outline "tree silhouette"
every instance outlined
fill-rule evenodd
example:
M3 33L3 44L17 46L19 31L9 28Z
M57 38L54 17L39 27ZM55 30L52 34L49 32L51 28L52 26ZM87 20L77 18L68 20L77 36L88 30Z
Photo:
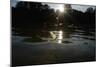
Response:
M51 9L50 6L46 5L48 4L44 4L37 2L25 2L21 1L17 3L16 7L12 7L12 27L17 28L14 30L18 30L19 29L25 33L28 32L33 33L34 30L34 32L41 31L39 32L44 31L56 30L59 29L57 30L61 29L66 30L69 26L76 26L82 28L82 29L93 28L95 29L95 19L96 9L94 9L91 7L86 10L86 12L79 11L71 8L71 5L65 5L64 9L65 7L65 9L64 13L60 13L58 9L55 13L54 9ZM57 19L58 15L60 15L59 18L60 19ZM73 28L75 27L71 27Z

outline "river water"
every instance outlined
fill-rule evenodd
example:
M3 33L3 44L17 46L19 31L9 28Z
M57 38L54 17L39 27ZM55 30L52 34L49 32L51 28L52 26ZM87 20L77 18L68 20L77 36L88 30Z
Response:
M95 61L95 52L96 46L95 31L90 30L86 31L88 30L77 29L73 29L75 30L70 30L62 31L64 30L54 31L56 30L52 31L48 31L49 36L36 36L38 37L31 36L33 37L29 36L24 36L20 35L20 32L17 32L13 31L12 34L12 60L13 65L26 65L43 64L60 63L73 62L90 61Z

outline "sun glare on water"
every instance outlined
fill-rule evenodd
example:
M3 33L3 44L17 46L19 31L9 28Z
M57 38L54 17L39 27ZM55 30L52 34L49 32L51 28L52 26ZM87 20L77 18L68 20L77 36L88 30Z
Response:
M63 36L63 32L61 31L59 31L58 38L58 43L62 43Z
M51 31L50 33L53 40L54 41L58 43L62 43L63 35L63 31Z

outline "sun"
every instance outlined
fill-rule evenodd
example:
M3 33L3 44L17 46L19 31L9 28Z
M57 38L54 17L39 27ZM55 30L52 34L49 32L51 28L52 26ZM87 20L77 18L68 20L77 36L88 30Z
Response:
M64 12L64 5L60 5L56 8L61 12Z

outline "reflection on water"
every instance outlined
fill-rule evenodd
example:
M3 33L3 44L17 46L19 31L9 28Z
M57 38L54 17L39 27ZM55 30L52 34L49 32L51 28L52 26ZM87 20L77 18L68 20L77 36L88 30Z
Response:
M77 29L69 28L67 29L66 27L66 30L62 29L63 30L52 30L50 31L46 30L36 31L38 32L31 30L33 31L28 32L30 31L25 31L20 29L20 31L18 31L12 32L12 34L14 38L15 42L19 42L17 41L21 39L21 37L27 37L29 38L25 38L20 41L22 42L26 42L31 43L29 42L34 43L38 43L45 42L56 43L65 44L63 43L68 44L74 44L72 45L78 44L82 44L82 45L86 43L90 44L92 44L90 43L95 44L95 31L89 30L88 28L89 31L82 29ZM20 38L18 40L16 36L19 36Z
M48 63L63 62L63 61L65 62L76 61L74 62L78 61L95 60L95 46L96 48L95 41L95 32L91 31L87 32L83 30L79 29L72 29L74 30L68 29L69 30L51 31L43 31L42 33L33 32L31 33L35 35L29 37L25 36L25 34L24 35L23 37L21 34L18 34L22 32L23 31L16 33L17 32L13 32L12 37L13 54L14 61L15 63L18 59L18 62L22 61L22 64L25 60L26 63L33 63L31 64L39 63L43 63L41 62ZM28 33L29 35L29 32L24 32L24 33ZM88 36L87 34L88 32ZM43 35L44 33L44 37ZM40 35L41 34L41 37Z
M57 31L58 30L54 31L43 31L40 33L31 31L33 32L29 33L31 32L23 32L23 30L20 32L12 32L12 45L13 51L12 55L14 59L13 58L14 62L17 62L17 59L19 63L21 60L23 64L24 60L25 62L30 64L31 62L32 64L39 63L50 63L61 62L82 61L95 60L95 46L96 48L95 41L95 31L89 31L78 29L73 29L63 30L64 29ZM30 34L32 36L26 36ZM22 35L23 33L23 37Z
M51 36L54 42L58 43L62 43L63 35L63 31L50 31Z

